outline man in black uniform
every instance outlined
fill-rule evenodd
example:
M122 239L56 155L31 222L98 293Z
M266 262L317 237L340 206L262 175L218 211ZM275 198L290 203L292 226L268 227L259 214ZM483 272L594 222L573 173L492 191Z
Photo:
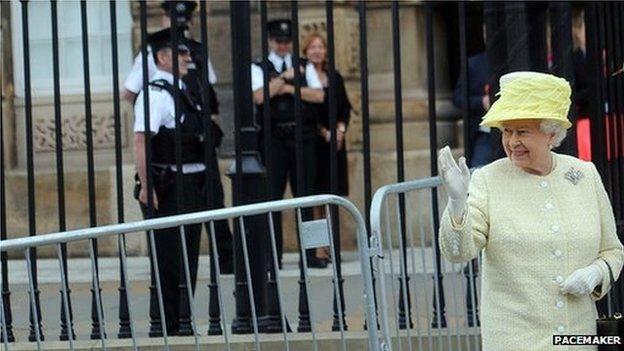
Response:
M192 24L192 16L198 4L194 1L164 1L160 4L163 11L162 23L168 28L171 22L175 22L179 28L185 28L186 44L190 50L191 60L188 65L188 73L181 78L196 102L200 102L203 108L202 113L211 118L207 122L212 139L208 141L206 157L207 172L210 176L202 191L207 203L207 209L224 208L224 195L218 165L217 149L220 145L223 134L218 123L219 105L216 93L213 87L217 80L215 72L209 59L206 70L201 49L201 43L188 38L188 26ZM221 272L225 274L233 274L232 236L227 220L215 222L215 232ZM135 101L136 95L142 88L142 60L140 54L135 59L134 65L124 84L124 98L130 101ZM150 81L157 69L152 54L148 59L148 74ZM209 234L210 230L207 224L206 229Z
M296 140L295 134L296 126L295 116L294 75L292 60L292 41L291 20L282 19L268 22L269 47L271 51L268 55L271 135L262 135L262 139L270 137L270 145L271 161L268 169L271 175L270 184L271 200L282 199L285 191L287 181L289 180L292 191L295 197L310 195L313 189L315 169L315 154L316 116L306 113L305 102L319 103L323 101L324 95L323 87L315 72L304 65L300 66L302 108L300 112L303 118L303 138L301 154L304 164L304 173L298 176L296 167L297 163ZM256 105L256 124L264 126L263 106L264 102L262 59L258 59L251 64L253 98ZM279 263L281 267L282 247L281 213L276 213L274 221ZM264 140L260 146L266 163ZM297 185L298 178L303 179L300 189ZM304 219L310 218L310 214L304 211Z
M204 129L206 116L201 113L201 107L193 98L182 81L179 81L179 113L176 117L174 97L173 55L171 36L172 30L168 28L151 34L148 38L157 68L149 84L149 135L145 130L145 111L143 91L138 94L135 105L134 142L135 161L137 172L137 182L135 193L145 217L161 217L206 210L206 201L200 194L205 183L205 144ZM180 228L154 230L156 252L163 298L167 332L171 335L192 333L188 306L181 305L181 301L186 301L187 291L182 288L186 283L180 236ZM197 273L201 228L201 224L184 226L192 288L194 292ZM156 289L151 289L150 310L151 327L149 336L161 336L162 332ZM179 42L178 66L180 77L186 76L191 59L190 52L180 29L178 34ZM153 208L148 210L147 172L151 172L154 191L152 195ZM146 138L150 138L151 150L151 158L148 163L146 155ZM182 169L177 169L176 149L180 147ZM181 143L176 145L176 126L180 129ZM176 185L177 172L181 172L181 190ZM152 284L155 285L155 275L152 271ZM180 311L187 311L183 315Z

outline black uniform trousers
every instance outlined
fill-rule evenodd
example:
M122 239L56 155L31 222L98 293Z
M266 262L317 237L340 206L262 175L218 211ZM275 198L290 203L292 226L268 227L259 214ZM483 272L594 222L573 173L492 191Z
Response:
M214 221L215 235L215 239L217 243L217 250L219 257L220 272L224 274L229 274L233 273L233 251L232 234L227 220ZM208 169L212 176L212 182L209 184L211 192L206 189L206 181L202 187L202 193L207 201L207 209L219 209L225 207L224 200L224 194L218 166L218 161L215 148L210 157L211 160ZM206 231L208 234L208 241L211 248L212 242L210 236L210 223L206 223ZM212 255L212 248L209 254Z
M316 145L315 142L315 137L306 135L303 139L301 154L303 158L303 164L304 171L302 175L303 183L301 187L301 192L298 191L297 160L296 142L294 137L286 136L285 137L272 135L271 140L271 159L269 184L271 193L271 200L276 200L283 199L287 181L289 181L292 193L294 197L298 197L311 195L314 189L316 161L315 154ZM281 212L274 212L273 216L279 265L282 266L283 240ZM311 220L313 217L312 208L302 209L302 220ZM264 147L261 148L264 154Z
M164 305L166 324L169 335L175 335L179 325L180 312L182 295L188 293L179 285L186 284L186 279L179 227L154 230L155 245ZM154 171L154 182L158 200L158 209L154 211L152 218L169 216L173 215L200 211L206 209L205 197L200 195L205 183L205 173L201 172L182 175L182 191L180 197L182 208L178 209L177 204L176 173L172 171L163 169ZM191 284L194 293L197 274L201 232L201 224L184 226ZM150 320L160 320L159 306L156 288L150 290ZM152 284L156 287L154 268L153 266L151 272ZM143 215L147 218L147 207L141 204Z

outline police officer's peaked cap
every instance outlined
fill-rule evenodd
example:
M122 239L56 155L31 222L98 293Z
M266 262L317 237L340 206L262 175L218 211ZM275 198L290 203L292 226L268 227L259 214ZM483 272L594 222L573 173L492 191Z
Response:
M172 8L173 10L173 15L170 19L177 21L175 22L179 24L183 24L187 22L191 19L193 12L197 6L197 3L194 1L172 1L169 0L161 2L161 6L168 16L170 15Z
M173 46L173 35L174 33L172 28L167 28L153 33L148 36L147 40L152 49L153 53L157 53L159 50L167 47L172 48ZM178 51L184 51L188 52L190 51L187 40L184 35L185 27L177 27L177 35Z
M287 19L279 19L273 20L267 23L268 36L273 39L288 40L292 40L292 24L291 20Z

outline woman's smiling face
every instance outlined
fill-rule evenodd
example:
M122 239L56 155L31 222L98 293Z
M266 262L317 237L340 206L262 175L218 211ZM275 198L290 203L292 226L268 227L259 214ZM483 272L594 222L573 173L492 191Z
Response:
M519 167L530 173L540 173L544 170L546 165L550 165L550 151L553 138L553 135L542 132L540 128L540 120L524 119L526 120L515 120L502 123L502 143L506 154L515 166Z
M311 41L306 49L306 57L314 64L319 64L323 63L326 59L326 48L321 38L317 37Z

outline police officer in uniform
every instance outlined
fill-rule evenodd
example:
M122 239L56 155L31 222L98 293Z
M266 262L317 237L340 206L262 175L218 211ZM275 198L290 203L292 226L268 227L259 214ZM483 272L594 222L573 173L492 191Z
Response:
M204 68L202 53L200 43L188 37L188 27L191 23L193 13L197 5L196 1L165 1L160 4L163 11L162 23L165 27L169 27L171 20L177 23L178 27L185 29L186 44L190 50L191 60L188 66L188 73L181 78L195 101L200 102L203 107L202 113L206 114L210 113L211 118L207 123L210 128L209 134L212 138L207 157L207 164L208 172L212 175L210 184L206 184L202 190L202 194L206 197L209 209L224 208L224 195L218 165L217 149L221 143L223 133L218 123L219 103L213 85L218 81L211 63L208 58L208 70ZM232 236L227 220L215 221L215 232L221 272L225 274L233 274ZM143 85L142 74L142 58L140 52L135 59L132 69L124 83L124 98L131 102L135 101L137 93L141 90ZM148 57L148 76L151 80L157 69L152 53ZM170 18L172 7L174 13L172 18ZM151 47L148 45L148 52L151 53ZM207 227L208 234L210 229Z
M323 103L324 95L323 86L313 69L309 70L305 69L305 62L301 60L300 75L300 81L302 105L301 113L303 117L303 138L302 153L304 165L303 183L301 187L302 191L298 191L297 180L296 159L297 155L295 135L296 123L295 119L294 72L292 60L292 41L291 20L281 19L267 22L270 52L268 56L269 70L269 79L271 135L262 134L262 139L270 137L270 146L271 160L270 169L271 175L270 184L271 200L282 199L288 181L295 197L310 195L314 186L315 159L316 115L306 112L306 103ZM257 59L251 64L252 86L253 96L256 107L256 123L261 126L264 122L263 109L264 100L262 59ZM276 213L274 219L279 263L281 267L282 247L281 214ZM264 141L261 141L260 149L264 153ZM309 218L311 214L304 212L304 219Z
M134 108L135 117L134 130L134 147L137 176L135 193L145 217L148 213L147 172L151 172L153 183L153 202L152 217L161 217L184 213L200 211L206 209L206 201L199 194L204 186L206 166L204 162L204 123L201 107L192 97L181 80L179 88L179 117L178 125L181 135L182 170L176 167L176 117L174 100L172 43L171 38L172 30L168 28L152 34L148 37L157 68L149 84L149 131L145 131L145 111L143 91L138 94ZM180 302L186 292L178 286L185 283L185 274L180 241L179 227L154 230L155 243L163 297L167 331L169 335L176 335L180 324ZM184 226L185 232L192 287L194 292L197 273L201 228L201 224ZM190 51L180 30L178 64L180 76L186 76L191 60ZM158 303L154 288L150 301L150 316L153 323L150 336L158 336L160 332L160 319ZM151 148L150 170L146 159L145 146L146 138L150 138ZM178 193L176 178L178 172L182 172L182 191ZM180 198L181 208L177 207Z

